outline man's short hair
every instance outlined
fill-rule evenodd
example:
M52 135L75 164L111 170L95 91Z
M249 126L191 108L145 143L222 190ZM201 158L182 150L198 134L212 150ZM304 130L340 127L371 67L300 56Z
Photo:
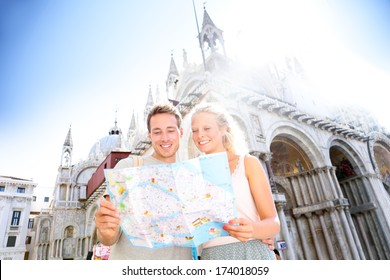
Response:
M174 115L177 121L177 125L180 130L182 123L182 117L180 112L179 111L172 103L167 102L165 103L155 104L151 109L147 116L147 128L149 133L150 131L150 120L154 115L161 114L165 113Z

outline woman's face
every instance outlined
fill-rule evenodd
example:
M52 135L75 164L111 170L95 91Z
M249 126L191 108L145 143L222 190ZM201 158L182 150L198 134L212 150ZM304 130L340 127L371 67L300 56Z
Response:
M225 132L226 128L220 128L213 113L202 112L194 115L192 118L191 127L192 125L192 138L195 144L200 151L206 154L221 152L227 151L226 150L223 144L223 136Z

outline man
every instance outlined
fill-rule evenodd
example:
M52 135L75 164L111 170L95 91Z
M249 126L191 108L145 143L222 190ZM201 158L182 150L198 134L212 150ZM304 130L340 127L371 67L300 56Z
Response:
M127 259L150 260L171 260L175 259L188 260L192 259L192 253L191 248L185 247L169 247L152 249L140 247L134 247L120 229L120 220L119 215L114 205L107 199L100 202L100 208L95 215L95 220L98 240L105 245L111 246L111 251L109 259L118 259L123 260ZM152 155L143 157L143 164L147 165L167 163L174 163L176 160L176 153L180 145L180 140L183 134L183 131L181 126L182 120L180 113L171 103L158 104L153 107L148 115L147 120L148 135L152 143L153 151ZM118 162L115 168L120 168L133 167L132 159L128 158Z

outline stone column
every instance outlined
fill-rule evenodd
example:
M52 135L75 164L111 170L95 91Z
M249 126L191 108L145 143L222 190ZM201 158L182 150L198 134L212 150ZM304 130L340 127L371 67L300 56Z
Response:
M307 242L307 237L303 229L303 226L301 225L302 221L303 218L304 220L304 216L297 216L296 218L298 233L299 231L299 236L301 240L302 247L304 255L305 260L306 258L307 260L310 255L310 252L311 250Z
M284 208L286 204L286 203L285 199L284 201L280 201L276 202L276 206L280 222L281 227L281 231L280 232L287 245L287 259L290 260L294 260L296 259L295 248L293 245L293 241L290 237L289 230L287 224L287 222L284 211Z
M336 190L339 195L339 197L343 197L344 196L339 183L336 175L336 167L332 166L330 170L331 174L332 181L333 181L336 187Z
M288 179L290 182L291 187L292 191L297 203L297 207L302 207L303 205L302 199L301 195L299 191L299 187L296 182L297 181L296 177L288 177Z
M329 256L331 260L337 260L337 257L335 253L333 245L331 240L329 231L324 219L324 212L320 211L318 211L317 214L319 217L319 218L321 225L322 231L323 231L326 244L328 250Z
M359 231L363 239L365 246L367 249L369 255L369 259L374 259L374 254L372 251L370 244L369 239L365 230L365 222L361 220L365 219L363 217L363 213L358 213L360 214L355 214L354 217L356 217L357 223L358 221Z
M266 166L266 171L268 175L269 179L270 186L272 191L272 193L278 193L277 187L274 180L274 175L272 170L271 161L272 156L271 153L256 153L258 154L258 158L264 161Z
M307 195L306 189L304 184L302 184L302 176L300 175L296 176L294 176L296 179L298 184L297 184L300 191L300 193L303 199L303 205L306 206L310 205L311 204Z
M324 170L325 176L327 179L329 184L328 184L330 188L334 198L342 197L342 194L341 194L337 191L333 180L330 173L330 167L326 166L323 170Z
M321 185L321 182L317 182L318 174L314 170L310 170L308 174L310 175L310 178L312 183L314 187L314 191L317 197L317 201L321 201L325 200L325 197L324 192Z
M313 224L312 217L312 213L305 213L306 218L307 218L311 234L313 238L313 244L315 248L316 252L316 254L319 260L323 260L324 259L320 245L320 241L316 232L315 228Z
M358 260L360 259L359 253L358 251L356 242L360 243L359 242L359 240L354 239L354 236L353 236L350 224L349 224L345 214L344 209L346 207L341 207L340 212L340 216L342 223L342 225L345 231L347 240L350 247L351 252L353 257L353 259Z
M372 211L365 212L364 215L366 219L367 224L371 231L370 230L372 240L374 241L376 253L380 259L384 259L385 257L383 253L383 249L382 244L383 244L380 239L381 234L382 232L375 221L376 220L375 213L371 210Z
M308 191L310 199L310 204L312 204L318 202L318 197L313 193L313 189L317 189L315 187L311 187L311 185L309 181L309 178L310 174L308 173L302 175L304 179L306 187Z
M63 247L63 239L60 239L59 242L59 246L58 257L61 258L62 258L63 252L62 253Z
M324 181L322 177L322 170L320 169L316 169L316 172L320 181L320 187L323 191L325 200L329 200L331 199L327 186L324 182Z
M336 217L335 210L331 208L329 213L332 223L333 230L335 231L336 238L340 247L341 252L344 260L348 260L349 258L349 254L347 254L347 250L343 236L340 230L339 224Z

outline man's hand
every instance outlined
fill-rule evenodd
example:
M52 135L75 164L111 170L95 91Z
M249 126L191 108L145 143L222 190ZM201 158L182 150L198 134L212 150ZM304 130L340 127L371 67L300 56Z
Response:
M113 203L110 202L109 199L103 199L100 203L100 207L95 214L95 224L96 224L98 240L105 245L108 246L112 245L117 242L119 237L120 227L120 221L119 214L116 209Z

